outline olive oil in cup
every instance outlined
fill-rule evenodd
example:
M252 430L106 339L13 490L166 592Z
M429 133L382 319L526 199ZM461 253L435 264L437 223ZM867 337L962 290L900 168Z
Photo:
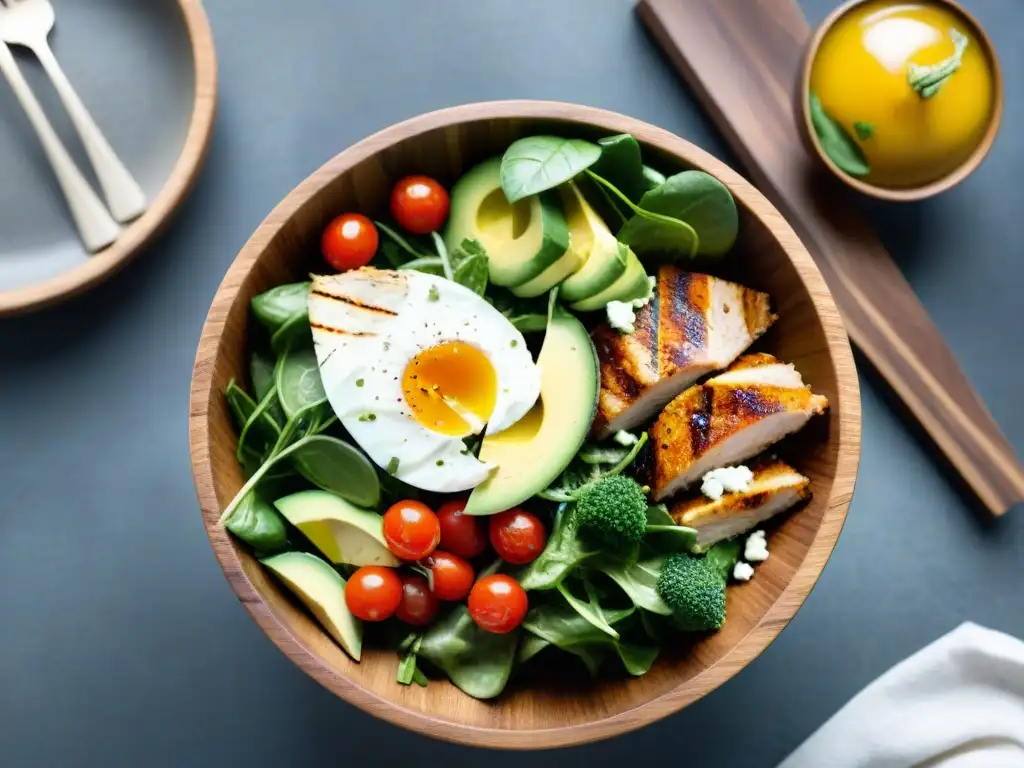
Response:
M802 80L804 124L812 147L843 181L872 196L895 200L921 199L948 189L971 172L981 162L996 134L1001 114L1001 74L991 43L974 20L950 0L895 2L891 0L856 0L837 10L823 25L810 45Z

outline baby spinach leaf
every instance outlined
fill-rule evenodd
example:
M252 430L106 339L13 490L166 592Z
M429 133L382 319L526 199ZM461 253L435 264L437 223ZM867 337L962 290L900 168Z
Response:
M669 177L662 185L645 193L638 204L647 211L666 215L685 222L696 231L699 242L698 253L708 255L720 255L730 251L737 237L739 224L738 212L733 196L722 183L712 176L702 171L688 170Z
M225 522L225 527L234 535L251 546L262 555L271 555L287 548L287 530L283 519L274 507L253 491L246 495L230 517Z
M682 251L688 256L693 256L698 252L699 238L695 230L689 224L671 216L653 212L636 205L611 183L587 169L588 176L611 192L631 209L634 215L622 227L617 234L618 239L629 246L638 254Z
M524 590L545 590L557 588L566 575L581 563L599 553L599 549L582 540L578 535L575 519L575 507L562 504L557 511L548 541L543 552L523 570L519 577L519 581Z
M423 636L418 654L449 676L453 684L469 695L479 699L492 699L502 692L511 674L520 633L516 631L505 634L490 633L476 626L464 605L458 605L448 614L430 626Z
M429 250L410 240L402 236L394 229L380 221L375 221L374 224L388 239L413 259L432 256Z
M279 359L276 368L275 375L277 394L283 409L288 418L315 403L325 403L327 398L322 382L316 353L310 348L288 349Z
M647 511L647 520L648 526L661 526L676 525L668 510L666 504L657 504L649 507Z
M262 400L276 383L275 374L276 362L266 354L257 351L252 354L250 362L250 373L256 400ZM287 418L284 414L279 402L272 402L268 408L268 414L279 424L283 424Z
M638 202L646 189L644 180L640 146L635 137L626 133L601 139L597 142L602 153L592 167L593 171L616 186L633 202Z
M543 296L525 299L517 297L509 291L493 286L489 286L487 298L493 306L497 309L522 333L536 333L545 331L547 326L547 297Z
M225 398L237 429L241 430L245 426L258 404L237 384L236 380L231 379L225 389Z
M306 316L309 290L311 285L309 281L279 286L256 296L251 301L251 305L254 315L267 329L271 334L275 333L283 326L297 316Z
M500 168L500 179L502 188L509 203L514 203L524 198L553 188L573 178L595 163L601 157L601 149L593 143L579 139L569 139L553 136L544 135L523 138L511 144L503 156Z
M444 277L444 263L440 257L432 256L428 256L415 259L407 262L396 268L400 270L412 270Z
M827 114L819 98L814 92L810 92L809 101L811 122L822 150L841 171L853 176L867 176L871 170L862 150L841 125Z
M520 644L517 652L516 663L521 664L525 663L535 656L541 651L550 646L550 642L531 633L527 633L523 640Z
M592 595L588 595L588 600L584 601L573 595L566 581L563 581L557 585L557 589L571 607L590 624L613 638L618 639L620 634L606 621L599 603Z
M657 591L657 583L663 563L663 557L629 564L622 562L608 562L599 569L615 582L638 608L661 615L671 615L672 611L663 601Z
M276 387L272 387L252 412L240 432L236 449L236 459L241 463L247 450L251 449L253 453L264 455L269 448L279 439L281 428L269 414L271 404L277 402ZM249 445L251 434L257 445Z
M297 314L283 324L271 337L271 347L275 354L280 355L293 346L312 345L312 332L307 312L301 314Z
M673 523L669 525L647 525L643 541L651 550L660 554L691 553L696 543L697 533L694 529Z
M577 456L554 485L540 492L538 496L550 501L563 502L573 501L579 498L586 489L603 477L621 474L632 464L649 439L648 434L644 431L638 440L622 457L614 466L603 470L603 464L586 461Z
M642 169L642 175L645 191L656 188L666 181L666 177L662 173L645 164Z

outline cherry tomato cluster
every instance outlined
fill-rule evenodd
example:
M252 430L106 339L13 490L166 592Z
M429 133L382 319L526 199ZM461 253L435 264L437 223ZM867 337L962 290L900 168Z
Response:
M496 574L477 579L471 560L484 553L488 543L503 560L514 565L527 564L540 555L546 543L546 533L542 522L533 514L517 507L485 519L464 514L466 500L445 501L436 513L425 504L414 500L401 501L391 506L383 515L383 536L388 547L394 555L425 573L402 574L396 569L379 566L365 566L358 569L349 580L346 589L346 603L355 616L366 621L381 621L394 616L413 627L429 624L437 614L441 601L454 602L466 599L471 619L483 629L495 633L509 633L523 621L528 605L526 593L515 579L503 574Z
M444 186L427 176L417 175L403 178L394 186L390 200L390 209L393 217L400 227L413 234L424 235L439 230L446 220L450 209L450 198ZM369 218L359 213L345 213L332 221L323 232L321 246L323 257L331 267L341 272L366 266L373 258L379 246L379 234L377 228Z

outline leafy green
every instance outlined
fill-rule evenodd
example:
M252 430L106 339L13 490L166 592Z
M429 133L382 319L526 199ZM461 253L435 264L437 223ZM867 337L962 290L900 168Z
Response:
M587 169L588 176L603 187L610 191L630 208L635 215L626 222L616 235L618 239L629 246L638 254L681 251L688 256L694 256L699 250L699 237L695 230L687 223L671 216L653 212L636 205L611 183Z
M598 159L591 167L594 172L609 181L621 190L625 196L634 202L638 202L646 189L644 178L640 146L635 137L627 133L600 139L598 143L601 153Z
M327 396L323 386L316 354L312 349L306 348L288 349L279 359L275 371L277 396L288 419L313 404L326 404Z
M547 327L548 317L547 296L528 298L517 297L509 291L495 286L489 286L487 290L487 297L491 304L497 309L523 334L544 332Z
M250 492L242 500L234 512L225 522L225 527L234 535L251 546L263 556L273 554L286 549L288 544L286 526L282 517L272 505L268 503L255 492Z
M486 251L480 243L474 239L466 238L450 254L454 281L472 290L479 295L483 296L488 286L489 272L489 259Z
M272 418L269 413L271 405L277 402L277 396L276 387L272 387L252 412L240 432L236 449L236 458L240 463L248 450L255 454L264 455L274 445L279 438L281 428ZM249 441L249 435L253 435L258 447L250 446Z
M403 685L409 685L414 682L425 688L428 683L427 679L419 669L417 663L417 658L422 642L422 635L415 635L405 648L400 647L405 653L399 665L396 676L396 682Z
M431 256L430 252L426 248L422 247L399 234L396 230L380 221L374 221L375 226L392 242L409 256L413 259Z
M479 699L493 699L502 692L511 674L520 633L516 631L504 634L491 633L481 629L472 621L465 605L457 605L450 613L438 620L426 630L419 647L419 655L448 675L452 683L469 695Z
M525 663L538 654L538 653L551 645L550 641L528 632L520 644L516 656L516 664L520 665Z
M697 234L699 245L697 253L708 255L720 255L729 251L737 240L739 217L733 196L722 183L712 176L702 171L688 170L671 176L660 186L645 193L639 203L641 208L686 222ZM627 236L620 236L626 243L631 222L626 223Z
M854 130L856 135L859 140L864 141L868 140L874 135L875 131L874 125L872 123L864 121L856 121L854 124Z
M276 362L268 355L258 351L252 354L250 362L250 372L254 393L257 400L263 400L276 382L275 372ZM278 401L270 404L267 412L276 423L283 424L287 419Z
M523 138L511 144L502 157L500 169L500 179L502 188L509 203L514 203L528 196L552 189L576 176L599 160L602 150L593 143L579 139L569 139L553 136L543 135Z
M676 525L665 504L657 504L649 507L647 511L647 520L648 526L665 526Z
M591 486L606 476L614 476L620 474L632 464L649 439L647 433L642 433L637 441L617 464L605 470L599 464L592 464L574 459L555 483L539 493L540 497L550 501L561 502L575 501Z
M669 615L673 612L658 594L657 585L664 559L663 557L633 563L623 562L605 563L599 570L615 582L638 608L660 615Z
M557 585L558 591L570 606L591 625L613 638L618 639L620 634L607 622L598 600L593 593L592 588L586 583L588 594L587 600L583 600L573 595L566 580Z
M912 62L908 65L907 74L908 84L923 98L930 98L937 94L944 84L961 67L963 55L968 45L968 38L957 29L951 27L950 32L954 45L954 52L950 57L932 65L918 65Z
M454 280L454 275L451 260L449 256L447 248L441 235L435 231L431 233L436 251L441 261L444 277L449 280Z
M814 92L810 92L809 101L811 121L821 149L841 171L853 176L867 176L871 169L862 150L841 125L827 114L819 98Z
M645 191L656 188L665 182L666 178L662 173L645 164L642 169L642 175Z
M310 285L309 281L284 285L276 287L254 297L251 301L251 307L255 316L267 329L271 334L275 333L283 326L296 317L305 317L307 313L307 304Z
M400 270L412 270L444 277L444 262L440 257L432 256L425 256L404 263L396 268Z
M599 554L599 548L579 539L575 518L575 506L562 504L557 511L545 549L538 557L527 566L519 576L519 581L524 590L546 590L556 588L567 574L589 558Z
M609 445L598 445L587 443L582 447L577 455L578 459L584 463L589 464L616 464L623 460L629 453L629 448L617 444Z
M271 337L271 349L278 355L282 354L291 347L305 344L312 345L312 330L309 322L308 313L304 312L294 316L282 325Z

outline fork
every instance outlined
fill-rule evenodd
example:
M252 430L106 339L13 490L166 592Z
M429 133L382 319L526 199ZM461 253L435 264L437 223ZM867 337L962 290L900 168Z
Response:
M114 218L122 222L130 221L143 213L147 205L143 191L111 147L63 72L48 43L48 37L55 23L55 13L49 0L0 0L0 39L9 44L24 46L33 52L50 78L73 123L81 138Z
M27 115L40 140L64 195L85 247L90 252L98 251L116 240L121 230L75 164L60 140L21 72L8 46L0 41L0 69L6 77Z

